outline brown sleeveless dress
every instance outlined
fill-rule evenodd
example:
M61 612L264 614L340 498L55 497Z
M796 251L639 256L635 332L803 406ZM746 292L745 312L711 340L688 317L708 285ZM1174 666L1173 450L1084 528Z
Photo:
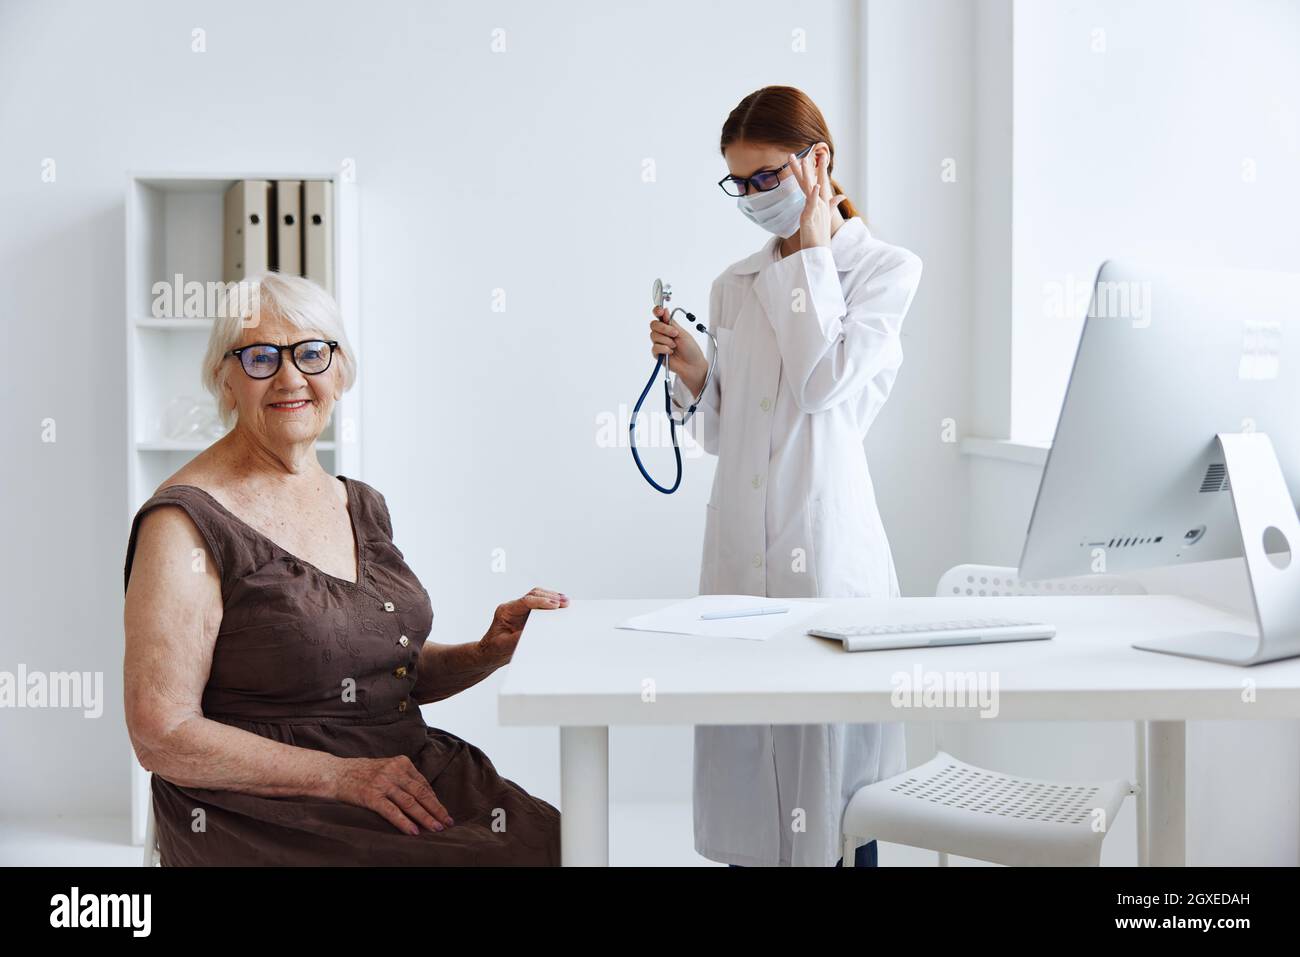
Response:
M266 797L234 791L181 787L153 773L151 785L162 865L559 865L560 854L559 812L500 775L482 751L451 733L427 726L412 693L420 652L434 619L429 596L393 542L391 522L383 495L361 481L340 476L346 487L352 526L358 546L358 582L334 577L284 550L196 486L176 485L161 490L142 506L133 521L124 565L128 583L139 524L146 511L162 505L179 505L196 525L219 572L224 611L201 706L205 717L282 743L350 758L407 755L427 780L456 823L442 832L403 833L374 811L334 800L301 796Z

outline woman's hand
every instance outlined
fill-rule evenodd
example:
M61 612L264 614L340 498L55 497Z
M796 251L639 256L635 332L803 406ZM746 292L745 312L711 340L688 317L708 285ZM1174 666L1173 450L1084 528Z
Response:
M649 322L652 344L652 354L666 356L669 371L680 377L693 396L698 395L704 383L708 369L708 362L696 339L670 317L671 310L660 305L651 311L658 318Z
M420 834L420 825L427 830L441 831L455 823L430 786L408 757L400 755L386 758L340 758L335 766L332 794L338 800L375 811L400 830L412 835Z
M510 660L516 648L525 624L531 611L535 609L547 610L567 607L569 599L561 593L536 587L522 597L499 605L495 611L492 623L480 643L489 660L502 663Z
M843 222L843 217L838 214L838 204L848 197L841 194L836 194L831 186L829 176L829 147L823 143L817 143L811 151L801 160L789 153L790 170L805 194L805 202L800 221L800 248L829 245L831 237Z

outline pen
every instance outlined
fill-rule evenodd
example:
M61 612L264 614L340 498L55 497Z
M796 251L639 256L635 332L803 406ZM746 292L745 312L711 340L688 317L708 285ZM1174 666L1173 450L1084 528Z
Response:
M712 620L788 613L789 607L769 607L756 609L724 612L707 613L700 616L701 620Z

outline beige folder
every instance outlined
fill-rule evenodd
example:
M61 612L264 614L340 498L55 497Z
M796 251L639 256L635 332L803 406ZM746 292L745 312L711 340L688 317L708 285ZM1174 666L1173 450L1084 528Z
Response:
M321 286L332 295L334 291L333 230L333 183L329 181L305 181L303 185L302 227L303 233L303 275Z
M302 234L301 225L302 181L277 181L275 185L276 203L277 261L273 264L276 270L285 274L302 275Z
M235 182L224 194L223 282L234 282L269 269L270 252L268 211L271 187L269 181L250 180Z

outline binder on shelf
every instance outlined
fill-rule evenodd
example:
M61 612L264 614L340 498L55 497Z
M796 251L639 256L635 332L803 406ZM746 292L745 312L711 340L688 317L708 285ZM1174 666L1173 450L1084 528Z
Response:
M269 209L271 184L263 180L235 181L224 195L223 282L234 282L267 270L270 264Z
M331 181L305 181L303 187L302 221L303 249L302 274L322 287L333 296L334 291L333 235L333 185Z
M302 231L301 227L302 211L301 207L302 181L275 181L276 207L276 243L277 257L272 262L272 269L292 275L302 275Z

